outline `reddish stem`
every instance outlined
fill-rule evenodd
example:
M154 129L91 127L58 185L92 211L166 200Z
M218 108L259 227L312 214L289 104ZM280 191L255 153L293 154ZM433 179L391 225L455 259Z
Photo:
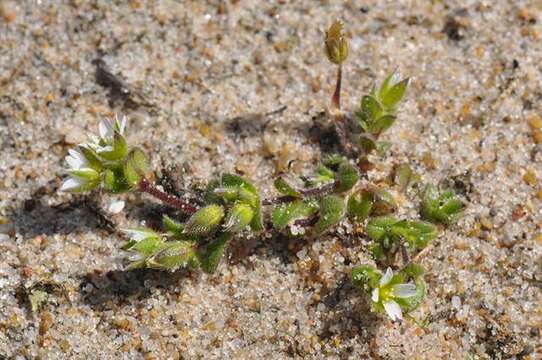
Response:
M338 68L335 90L332 97L332 102L335 109L339 114L340 112L341 106L340 95L341 91L342 75L342 65L339 65Z
M180 210L186 213L190 214L195 213L198 209L198 207L192 204L187 200L179 198L173 195L167 193L159 189L150 183L146 178L142 178L139 183L138 188L140 192L144 192L152 196L166 204L172 207Z

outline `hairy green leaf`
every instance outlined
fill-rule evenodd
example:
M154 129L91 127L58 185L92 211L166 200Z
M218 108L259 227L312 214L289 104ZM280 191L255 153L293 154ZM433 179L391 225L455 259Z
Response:
M132 187L136 186L144 175L148 170L148 161L147 157L143 151L138 148L133 149L127 156L124 163L124 175L126 179L128 184Z
M437 234L437 230L435 226L431 224L420 221L412 221L404 220L394 224L391 229L391 233L404 239L408 244L411 251L419 250L424 248L427 246L428 242L436 238Z
M358 287L363 288L367 285L369 289L377 287L380 279L381 275L375 268L369 265L361 265L363 266L354 267L352 270L352 281L354 285Z
M283 204L273 210L271 219L273 226L276 230L283 230L287 226L291 224L296 220L304 218L308 218L316 213L319 207L316 201L312 200L305 201L301 200L295 200L295 201Z
M232 237L232 234L227 232L223 233L219 233L215 239L208 244L199 248L197 254L199 261L200 265L203 271L207 273L213 273L216 269L225 250L228 244Z
M353 188L352 187L356 185L359 179L359 174L356 168L347 162L345 161L339 165L337 173L338 187L337 185L336 191L340 193L348 191Z
M327 230L334 225L338 224L343 216L344 206L344 199L339 196L335 195L328 195L323 197L320 203L320 209L319 218L314 228L316 234L321 234Z
M456 221L463 209L463 203L455 195L452 191L446 191L439 195L437 188L432 185L428 185L423 196L421 214L424 219L437 223L450 224Z
M347 205L347 213L350 218L358 222L364 221L369 215L371 211L373 204L373 195L371 192L364 190L360 190L351 195L348 200Z
M290 185L281 177L278 177L274 182L274 186L280 194L287 196L290 196L296 198L300 198L301 196L300 192L296 190Z

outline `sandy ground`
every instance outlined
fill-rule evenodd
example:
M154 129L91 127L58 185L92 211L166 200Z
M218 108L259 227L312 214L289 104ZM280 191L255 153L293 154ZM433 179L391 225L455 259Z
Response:
M329 359L541 359L542 313L542 167L542 120L542 4L538 1L329 1L246 1L216 2L128 1L0 1L0 358L81 359L284 359L288 358ZM271 195L271 177L293 159L292 175L307 174L330 144L313 136L330 122L322 113L328 107L334 72L322 52L323 30L336 18L344 19L351 36L351 52L345 68L344 107L350 114L357 109L362 94L394 68L414 79L396 125L386 137L394 143L387 157L374 159L378 166L368 175L373 182L384 182L395 164L408 162L426 181L453 187L470 205L456 226L443 230L422 262L426 269L430 295L413 315L419 322L394 323L370 313L365 297L348 283L351 266L373 262L366 251L367 239L350 233L348 224L319 239L255 236L238 240L213 277L186 270L171 274L150 271L128 272L122 271L122 236L115 230L155 219L164 209L147 197L128 195L126 211L112 217L105 210L111 198L105 195L75 196L58 193L67 149L85 139L103 117L121 113L130 116L128 136L132 143L141 144L151 154L155 168L175 164L181 184L197 184L226 170L243 173ZM130 96L119 96L97 83L92 60L100 58L129 85ZM415 218L420 198L392 189L404 216ZM48 294L44 309L31 313L24 294L37 289ZM285 110L272 116L263 114L286 106Z

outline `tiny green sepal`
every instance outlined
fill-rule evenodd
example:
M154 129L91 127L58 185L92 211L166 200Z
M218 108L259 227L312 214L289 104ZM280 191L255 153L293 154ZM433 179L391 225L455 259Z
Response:
M165 243L158 251L146 260L147 267L161 270L174 271L178 269L190 266L195 267L197 266L198 262L195 251L195 243L190 241L171 241Z

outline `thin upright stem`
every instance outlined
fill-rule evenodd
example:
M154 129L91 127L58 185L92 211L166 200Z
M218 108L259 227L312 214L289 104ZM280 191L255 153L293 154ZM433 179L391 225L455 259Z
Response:
M195 213L199 208L188 200L179 198L175 196L165 192L159 189L148 181L146 178L142 178L139 183L138 188L140 192L144 192L152 196L161 201L165 204L172 207L180 210L186 213L191 214Z
M343 65L339 64L337 72L337 76L335 90L332 97L332 114L334 118L335 122L335 128L340 141L341 145L347 154L353 154L353 145L349 139L347 132L346 123L345 119L342 114L341 107L341 96L342 74L342 66Z
M335 109L340 113L341 107L341 102L340 97L341 93L342 75L342 66L341 63L338 67L337 74L336 85L335 90L332 97L332 103Z

